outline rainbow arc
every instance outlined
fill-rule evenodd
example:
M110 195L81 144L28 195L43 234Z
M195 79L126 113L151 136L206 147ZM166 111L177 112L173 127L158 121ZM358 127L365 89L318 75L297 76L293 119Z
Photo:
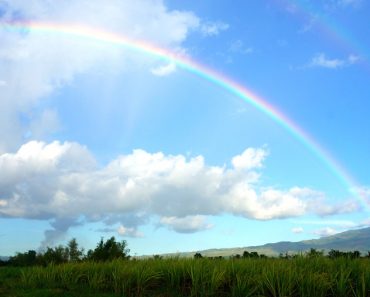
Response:
M258 95L250 89L243 86L232 79L188 57L143 41L134 40L118 34L104 31L98 29L74 25L36 22L26 24L22 23L7 23L1 25L13 30L19 30L47 34L58 34L95 41L101 43L111 44L148 55L153 56L170 63L174 63L179 67L196 75L226 90L254 107L272 119L286 130L299 141L321 161L344 186L359 199L363 206L367 208L367 204L365 198L356 190L358 187L355 180L338 161L333 158L330 153L326 150L311 136L296 123L293 121L280 110Z

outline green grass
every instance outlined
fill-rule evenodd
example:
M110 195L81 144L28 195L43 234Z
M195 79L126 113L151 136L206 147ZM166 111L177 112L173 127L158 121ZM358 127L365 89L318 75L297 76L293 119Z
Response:
M29 297L51 296L70 297L79 296L83 297L140 296L168 297L177 296L191 296L198 297L216 296L247 297L252 296L281 297L285 296L318 297L322 296L337 297L361 297L370 296L370 259L340 259L332 260L324 257L309 259L304 257L293 259L219 259L215 260L205 259L174 259L115 261L107 263L95 263L89 262L43 267L15 268L0 268L0 296Z

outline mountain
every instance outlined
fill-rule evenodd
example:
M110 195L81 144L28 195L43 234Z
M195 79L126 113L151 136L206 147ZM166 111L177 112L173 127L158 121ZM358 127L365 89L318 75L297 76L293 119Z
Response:
M352 230L325 237L318 239L307 240L296 242L285 241L274 243L270 243L259 246L239 247L235 248L215 249L211 249L199 251L203 256L211 257L224 256L229 256L238 254L242 255L244 251L253 251L270 256L277 256L281 253L285 253L294 254L307 251L312 248L326 252L330 251L332 249L343 251L352 251L357 250L364 254L370 251L370 227L361 229ZM187 252L189 253L167 254L162 256L169 256L192 257L195 252Z
M9 257L1 256L0 257L0 261L8 261L9 259Z

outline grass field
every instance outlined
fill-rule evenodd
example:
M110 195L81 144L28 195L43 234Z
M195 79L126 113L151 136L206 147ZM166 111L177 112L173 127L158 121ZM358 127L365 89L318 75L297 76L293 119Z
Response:
M324 296L347 297L352 296L361 297L370 296L370 260L365 258L357 259L329 259L324 257L312 258L303 257L292 259L184 259L132 260L115 261L107 263L96 263L88 262L42 267L14 268L6 267L0 268L0 296L34 297L59 296L69 297L80 296L84 297L133 296L155 296L159 297L182 296L244 296L287 296L317 297Z

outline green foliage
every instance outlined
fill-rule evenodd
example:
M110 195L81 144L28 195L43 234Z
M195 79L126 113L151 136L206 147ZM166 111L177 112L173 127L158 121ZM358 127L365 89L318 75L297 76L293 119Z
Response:
M227 297L277 296L294 297L332 297L336 296L357 297L370 296L370 262L369 258L352 259L343 257L335 259L331 259L327 257L301 257L287 259L271 258L210 259L206 258L196 259L161 259L133 260L129 261L120 259L107 262L78 262L56 265L22 268L0 268L0 280L5 280L6 284L0 282L0 293L2 287L7 288L5 296L23 296L12 292L19 290L30 292L34 291L40 294L26 296L43 296L40 292L45 291L66 292L65 296L79 296L76 292L81 292L80 296L84 296L85 292L94 292L85 296L122 296L129 297L137 296L150 297L168 296ZM51 294L45 296L55 296Z
M202 256L201 253L198 252L194 254L194 259L199 259L204 257Z
M322 252L312 248L308 253L297 255L281 254L280 258L268 258L255 252L246 251L242 255L236 255L228 259L220 258L207 258L196 252L193 259L168 259L157 256L147 260L129 259L126 241L119 242L113 237L105 241L101 238L95 249L89 251L86 258L75 239L70 240L66 246L48 247L45 252L38 254L34 251L18 253L10 259L9 264L22 267L0 267L0 296L126 296L158 296L183 296L209 297L213 296L226 297L278 296L293 297L332 297L336 296L355 297L370 296L370 260L368 255L362 258L360 252L343 252L332 249L326 257Z
M329 251L328 256L329 258L333 259L343 257L353 259L360 258L361 254L359 251L354 251L344 252L337 250L336 250L333 249Z
M312 248L306 253L307 257L311 258L315 258L322 257L324 253L323 251L319 251L313 248Z
M264 257L264 255L259 255L258 252L253 251L253 252L244 251L243 254L243 258L255 258Z
M87 259L95 261L111 261L115 259L127 259L129 258L128 253L129 253L129 249L127 249L127 242L124 240L120 242L116 241L115 237L112 237L105 242L104 242L103 238L101 239L94 250L89 250L87 255Z
M10 258L9 263L9 265L16 266L32 266L37 264L37 255L36 251L32 250L27 251L29 252L22 253L18 253L14 256Z
M77 262L81 260L82 260L83 254L83 249L79 249L78 244L75 238L74 238L70 240L67 245L68 259L71 262Z

